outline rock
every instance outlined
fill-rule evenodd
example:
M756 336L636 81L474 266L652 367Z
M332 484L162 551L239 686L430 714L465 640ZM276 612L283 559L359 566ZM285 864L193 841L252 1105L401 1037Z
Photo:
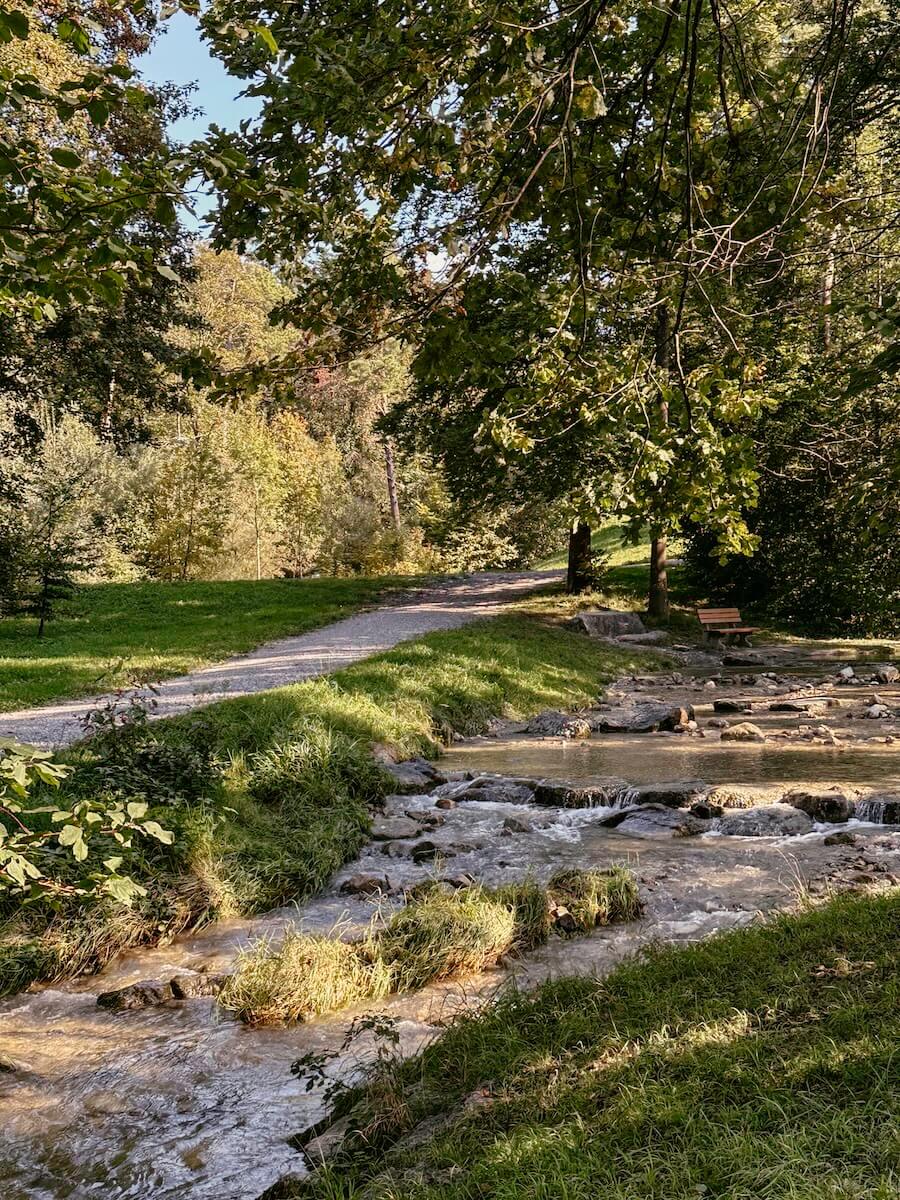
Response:
M880 703L869 706L865 711L864 716L870 719L885 719L892 715L891 710L885 705Z
M723 665L739 667L762 665L763 661L762 657L758 654L750 652L741 653L733 651L729 651L724 654L722 659Z
M768 706L769 711L775 713L796 713L809 715L810 702L799 700L785 700L771 703Z
M630 633L618 635L615 640L626 645L656 645L668 643L669 637L667 631L656 629L658 630L650 630L640 633Z
M407 817L389 817L385 818L377 818L372 822L371 838L376 841L389 841L415 838L421 831L420 823Z
M427 773L416 766L409 763L384 763L383 768L391 775L398 793L403 794L422 794L431 790L436 785L437 781L431 773Z
M691 805L689 810L691 815L703 820L710 820L722 816L725 810L721 805L704 801L700 801Z
M733 787L719 786L712 789L706 799L707 803L716 805L726 809L748 809L756 806L757 798L754 794L742 791Z
M457 801L450 797L440 797L436 802L435 807L442 810L450 810L455 808L457 804Z
M793 836L809 832L812 827L812 819L805 813L788 804L773 804L764 806L730 812L718 820L716 827L720 833L730 836L763 837Z
M718 699L713 702L713 708L715 713L748 713L752 710L749 703L743 700L725 699Z
M630 793L630 786L624 779L610 778L587 785L574 785L568 782L544 780L536 784L532 797L534 803L542 806L566 808L612 807L622 802L623 798Z
M455 856L455 852L447 847L441 847L431 841L426 840L418 843L411 848L411 855L414 863L419 864L426 862L432 862L439 858L451 858Z
M647 632L639 616L633 612L608 609L601 610L589 610L576 614L569 623L570 627L585 632L592 637L617 638L624 635L641 634Z
M879 824L900 825L900 793L880 793L867 796L857 801L856 810L856 818L862 821Z
M900 669L892 664L881 664L875 667L874 676L877 682L884 684L894 683L900 680Z
M550 917L553 924L560 932L569 933L577 932L578 924L575 918L568 908L563 905L554 905L550 911Z
M685 724L694 718L693 708L653 701L648 701L629 706L619 706L606 711L592 713L590 719L593 729L598 732L649 732L659 730L674 730L676 726Z
M728 720L724 718L712 718L707 723L708 728L721 729L728 729L730 724Z
M222 973L199 973L197 974L185 974L173 977L170 981L170 985L174 998L179 1000L217 996L224 986L229 975Z
M848 683L855 678L855 672L852 666L848 665L841 669L837 674L837 682Z
M173 991L170 983L154 980L147 980L97 995L97 1004L102 1008L116 1012L162 1005L175 999Z
M503 821L502 830L507 833L514 834L533 833L533 828L530 823L513 816L509 816Z
M709 679L703 684L704 690L716 690L717 686L716 680Z
M349 1114L305 1140L298 1139L298 1146L302 1151L310 1169L314 1170L336 1154L353 1128L353 1116ZM317 1131L322 1126L315 1126Z
M847 831L840 831L829 835L824 838L823 843L825 846L846 845L852 845L856 844L857 840L856 836L851 832Z
M477 880L470 874L464 872L457 875L448 877L442 881L454 889L457 890L462 888L473 887L477 885Z
M356 873L342 883L340 888L341 894L354 895L365 895L388 894L392 889L387 877L362 873Z
M765 735L759 727L749 722L742 722L731 726L727 729L722 731L721 740L726 741L765 742Z
M457 802L468 801L515 804L527 804L533 802L534 788L533 783L497 776L484 776L474 780L465 788L454 793L454 797Z
M817 822L834 823L842 823L850 819L853 814L855 806L854 801L838 789L793 789L782 797L783 802L805 813Z
M527 726L527 733L534 736L559 736L571 739L577 739L590 737L592 730L591 723L585 718L555 710L546 710L532 719Z
M708 827L708 823L693 816L685 810L669 808L663 805L642 805L626 812L624 819L617 824L618 832L638 837L657 838L672 838L698 835Z
M651 783L635 787L632 792L634 802L640 804L658 804L668 808L688 808L693 804L704 799L712 788L701 780L690 780L665 783Z

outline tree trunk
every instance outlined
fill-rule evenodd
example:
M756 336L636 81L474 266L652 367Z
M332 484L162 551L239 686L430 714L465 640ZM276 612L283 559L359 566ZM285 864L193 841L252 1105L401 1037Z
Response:
M823 342L825 352L830 353L832 346L832 328L831 307L833 291L835 280L835 248L837 241L837 229L832 229L829 235L821 289Z
M591 540L591 530L589 525L583 521L579 520L570 527L568 549L568 561L566 589L569 594L580 594L590 589L593 580Z
M396 483L395 461L391 442L387 439L384 443L384 451L387 487L392 520L395 530L399 533L401 529L401 518Z
M667 574L667 538L664 529L654 529L651 547L649 582L648 615L656 620L668 621L670 613ZM669 362L669 314L667 302L663 300L658 307L655 340L655 362L661 374L667 373ZM660 421L663 428L668 424L668 404L661 396L658 407Z
M667 540L665 532L659 531L651 542L650 573L648 615L656 619L668 620L670 613L668 594L667 569Z

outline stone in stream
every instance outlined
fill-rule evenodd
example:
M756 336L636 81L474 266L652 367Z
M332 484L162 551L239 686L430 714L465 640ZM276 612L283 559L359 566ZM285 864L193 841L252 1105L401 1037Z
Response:
M774 804L730 812L717 821L716 827L719 832L728 836L755 837L768 837L793 836L810 832L813 822L807 814L788 804Z
M400 817L377 818L372 822L371 836L374 841L389 841L415 838L421 831L421 826L419 822L404 816Z
M669 808L688 808L697 802L705 799L711 789L710 785L698 780L690 780L664 783L649 783L633 788L629 798L638 804L660 804Z
M766 737L759 727L749 722L742 722L731 726L721 732L721 741L732 741L765 742Z
M879 824L900 825L900 793L880 793L867 796L857 801L856 810L856 818L862 821Z
M747 666L755 666L762 665L763 661L762 657L758 653L750 652L741 652L729 651L724 654L722 659L723 665L740 667Z
M692 803L689 810L690 814L702 820L709 820L722 816L725 810L721 805L704 801Z
M456 850L449 847L442 847L431 841L425 840L414 845L411 850L411 855L414 863L419 864L427 862L432 862L440 858L455 858ZM472 847L458 847L457 849L464 852Z
M559 736L571 739L577 739L590 737L592 730L591 724L586 718L556 710L545 710L537 715L528 723L526 733L535 736Z
M97 995L97 1004L102 1008L116 1012L159 1006L178 1000L217 995L224 985L227 975L223 974L176 975L167 981L145 980Z
M864 716L870 719L886 719L892 715L891 711L887 706L882 703L876 703L868 707L865 711Z
M623 779L612 777L594 781L592 784L577 785L564 781L543 780L536 783L531 798L535 804L548 807L575 808L612 807L622 803L631 790L630 785Z
M747 701L731 699L718 699L713 702L713 711L720 714L725 713L733 714L736 713L747 713L751 712L751 706Z
M825 837L822 844L826 846L845 845L852 845L856 844L857 840L856 836L850 831L838 831Z
M597 732L634 732L671 731L680 725L685 725L694 718L694 709L690 706L684 706L654 701L648 701L629 706L621 706L604 711L591 713L589 718L592 728Z
M817 822L837 824L849 820L854 814L855 802L839 789L792 789L781 798L783 802L805 813Z
M855 672L853 666L847 665L837 673L837 681L843 683L848 683L855 678Z
M616 638L626 635L647 633L646 629L637 613L626 611L607 609L589 610L576 614L569 623L570 627L587 633L590 637Z
M533 827L530 822L513 816L509 816L504 819L501 832L504 834L516 834L529 833L533 832Z
M464 789L454 791L453 799L457 802L466 801L518 804L528 804L533 801L535 782L499 776L484 776L473 780Z
M698 818L683 809L671 808L661 804L644 804L625 812L624 819L616 825L618 832L637 837L662 838L670 838L694 836L703 832L709 828L709 822Z
M451 810L455 808L457 804L456 800L445 796L437 799L435 803L435 807L442 810Z
M876 666L874 673L875 680L882 684L888 684L900 681L900 670L894 664L881 664Z
M382 766L392 777L397 792L401 794L422 794L428 792L444 781L444 777L423 759L397 763L383 762Z
M356 873L342 883L340 888L341 894L354 895L366 895L389 894L393 889L387 877L362 873Z

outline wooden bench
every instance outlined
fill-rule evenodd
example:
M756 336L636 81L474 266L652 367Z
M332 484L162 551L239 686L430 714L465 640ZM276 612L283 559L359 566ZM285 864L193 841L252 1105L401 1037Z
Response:
M697 608L697 615L705 634L705 641L714 641L721 637L726 645L733 636L737 645L749 646L748 635L759 631L758 627L751 627L744 624L738 608Z

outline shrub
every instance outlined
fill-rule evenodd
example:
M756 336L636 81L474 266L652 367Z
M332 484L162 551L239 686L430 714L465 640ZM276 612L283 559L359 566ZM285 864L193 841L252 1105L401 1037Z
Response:
M380 999L391 990L391 973L378 957L369 953L367 944L355 945L331 937L289 932L276 950L265 940L258 942L240 956L236 973L231 976L219 997L219 1004L248 1024L279 1023L298 1021L369 999Z
M388 776L371 757L369 750L364 744L328 727L306 722L294 740L253 755L250 761L249 794L264 804L283 807L300 803L317 804L332 800L336 792L350 794L362 804L370 805L382 800L388 785Z

